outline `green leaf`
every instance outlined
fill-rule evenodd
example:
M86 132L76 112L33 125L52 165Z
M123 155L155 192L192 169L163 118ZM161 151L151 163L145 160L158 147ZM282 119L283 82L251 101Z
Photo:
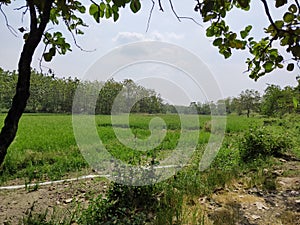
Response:
M275 8L278 8L282 6L287 3L287 0L276 0L275 6L277 7Z
M101 2L100 5L100 10L103 11L106 9L107 5L103 2ZM109 6L109 5L108 4L108 6Z
M281 29L283 27L284 23L285 22L281 20L277 20L276 22L275 20L275 24L278 29Z
M86 8L84 6L80 6L77 8L79 12L83 14L84 13L86 12Z
M94 16L94 14L98 13L99 9L99 7L95 4L91 4L89 10L89 14L93 16Z
M206 29L206 36L209 37L213 37L214 35L214 27L216 26L212 25Z
M100 18L101 10L100 13L95 13L93 16L97 23L101 22L100 21Z
M293 56L300 58L300 46L299 45L295 45L297 46L291 47L291 49Z
M288 64L287 69L289 71L293 71L294 69L294 65L295 64L292 63Z
M250 0L238 0L239 5L243 8L248 8L249 6Z
M213 43L214 46L218 46L222 45L223 38L222 40L222 38L218 38L214 40Z
M289 23L293 21L294 19L294 14L290 13L291 12L286 12L283 17L284 21L287 23Z
M111 9L106 9L105 14L106 19L110 18L112 16Z
M50 62L51 61L53 56L52 55L51 53L45 53L44 52L43 57L46 62Z
M247 37L248 33L249 32L244 31L240 31L240 35L242 39L245 39Z
M295 110L298 106L298 101L295 96L294 98L293 96L293 103Z
M272 71L273 70L273 66L274 66L273 62L269 61L268 61L264 64L263 65L263 66L265 70L267 73Z
M114 22L116 22L117 21L119 17L119 13L118 12L114 12L113 17Z
M122 7L120 6L125 7L125 5L127 2L123 0L112 0L114 4L118 7Z
M292 13L296 13L297 11L297 6L294 4L293 4L289 6L288 10Z
M140 9L141 8L141 4L139 0L132 0L130 4L130 7L133 13L137 13Z
M280 68L280 69L284 67L283 64L277 64L277 67Z
M49 49L49 54L53 55L52 56L52 57L55 56L56 52L56 48L54 47L53 47Z

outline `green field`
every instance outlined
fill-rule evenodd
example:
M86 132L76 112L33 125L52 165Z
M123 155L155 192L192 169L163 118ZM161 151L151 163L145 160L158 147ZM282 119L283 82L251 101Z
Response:
M41 180L58 179L70 172L76 172L88 167L88 165L81 154L77 146L74 136L72 125L72 115L50 114L25 114L21 119L18 132L16 137L8 152L2 172L1 181L14 178L21 177L29 181L36 180ZM117 139L112 126L111 116L100 115L95 117L98 134L106 148L116 157L132 164L141 163L141 157L145 163L155 157L159 160L164 157L175 148L180 137L181 127L180 118L176 115L148 115L134 114L130 116L129 125L124 122L125 116L114 116L114 129L121 130L128 130L128 125L131 129L131 132L139 139L146 139L151 133L149 129L149 121L155 117L159 117L165 121L166 136L163 140L157 139L158 146L152 150L146 151L137 151L125 146ZM292 121L292 117L285 119L270 119L258 117L254 117L248 118L240 116L228 116L227 120L226 133L222 149L227 148L227 151L232 151L237 148L234 144L243 133L251 127L262 126L265 124L276 130L293 133L293 137L299 134L299 123L295 117ZM192 134L195 130L199 129L199 133L198 144L195 150L201 150L209 140L210 135L209 116L199 116L199 120L199 127L189 121L193 121L198 116L194 115L188 115L185 129ZM0 118L2 122L5 115L1 115Z

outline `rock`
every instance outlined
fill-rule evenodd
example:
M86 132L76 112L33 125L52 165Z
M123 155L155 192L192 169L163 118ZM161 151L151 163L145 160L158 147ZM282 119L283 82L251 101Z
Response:
M286 162L286 160L282 158L279 158L279 161L282 162Z
M251 218L255 220L262 218L261 217L257 215L251 215Z
M282 175L284 171L282 170L274 170L272 173L273 175L280 176Z
M300 199L296 200L295 201L296 204L300 204Z
M263 210L263 209L267 210L270 209L263 204L264 203L258 202L253 203L256 205L259 210Z
M73 198L68 198L70 199L65 199L64 202L65 203L67 204L72 202Z

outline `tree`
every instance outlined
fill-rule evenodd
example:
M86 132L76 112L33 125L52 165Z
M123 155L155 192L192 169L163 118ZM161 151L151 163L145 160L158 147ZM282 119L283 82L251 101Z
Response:
M242 93L240 95L240 100L241 106L243 110L246 110L247 117L249 117L251 111L256 111L259 109L260 99L260 95L258 91L252 90L246 89L248 90L242 91Z
M269 6L266 0L261 0L263 6L270 25L266 29L266 36L259 41L255 41L253 37L246 38L250 33L252 26L248 25L245 29L239 32L239 36L229 28L224 19L228 14L228 12L236 8L246 10L250 9L250 0L197 0L191 5L204 21L210 24L206 31L207 37L214 37L213 45L218 47L220 53L226 58L230 57L233 49L244 49L248 48L253 57L247 60L248 68L251 78L256 79L263 75L283 66L284 59L277 48L273 48L276 42L283 46L291 59L298 63L300 56L300 49L299 42L300 38L299 17L300 6L298 0L288 2L287 0L276 0L275 5L278 9L288 4L288 9L280 20L274 21L270 14ZM62 22L72 35L75 45L80 48L76 42L76 35L84 34L80 28L86 25L80 15L86 11L86 7L82 5L80 1L72 0L24 0L24 6L19 8L29 15L30 21L28 33L25 28L21 27L19 31L24 32L24 45L19 59L18 68L18 81L16 87L16 91L12 101L11 107L5 119L3 128L0 133L0 164L2 164L8 148L15 136L18 128L18 123L21 116L25 109L30 93L31 62L37 47L42 40L45 46L43 56L44 60L48 62L57 54L63 54L71 50L71 46L65 39L61 31L56 31L46 30L47 24L51 21L55 26ZM114 21L118 21L120 8L123 8L128 5L133 13L139 12L141 5L140 0L107 0L96 2L92 0L89 9L89 13L98 23L104 17L108 19L112 17ZM175 11L172 0L167 1L178 20L186 18L193 19L189 17L180 17ZM5 16L2 6L11 4L11 0L0 0L0 10ZM164 11L164 7L161 0L152 0L153 4L158 3L159 10ZM290 62L287 66L288 70L294 70L294 64ZM7 23L10 31L14 29ZM150 21L152 11L151 9L149 20Z
M295 87L295 88L288 86L283 88L283 89L276 85L269 85L266 89L264 94L261 109L262 107L262 113L268 116L281 116L287 113L297 112L298 107L299 95L299 86Z

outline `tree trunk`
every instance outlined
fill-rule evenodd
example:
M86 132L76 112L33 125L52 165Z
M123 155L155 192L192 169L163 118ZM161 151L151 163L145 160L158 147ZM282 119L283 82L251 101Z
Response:
M3 162L7 153L8 148L14 139L16 135L19 121L25 109L30 93L30 86L31 64L33 55L37 47L41 40L47 24L48 24L50 15L50 11L52 6L53 0L46 1L43 12L41 15L39 25L36 13L36 8L34 5L33 1L28 0L27 3L30 10L30 31L27 40L25 41L18 65L18 80L16 88L16 92L13 98L12 104L10 110L9 110L4 122L4 125L0 133L0 166Z
M250 109L247 109L247 118L251 117L250 116Z

